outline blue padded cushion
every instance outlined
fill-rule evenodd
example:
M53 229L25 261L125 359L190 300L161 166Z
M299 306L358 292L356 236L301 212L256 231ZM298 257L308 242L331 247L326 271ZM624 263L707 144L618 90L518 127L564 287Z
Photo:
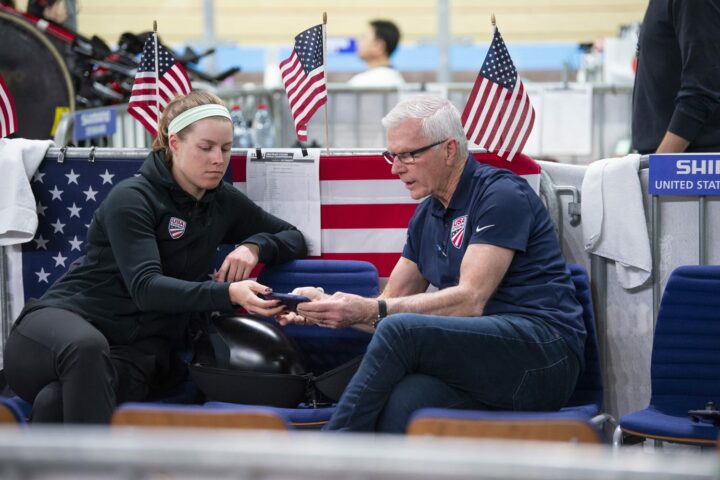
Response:
M716 441L720 433L720 429L705 421L693 422L686 412L683 416L670 415L662 412L651 406L646 409L625 415L620 418L620 424L624 430L629 430L650 436L669 437L682 440L698 439Z
M720 406L720 266L680 266L672 272L663 293L657 319L653 343L651 370L652 394L650 404L660 412L686 417L689 409L703 409L709 400Z
M424 408L416 411L411 417L411 421L420 418L442 418L464 420L542 420L575 420L583 422L588 421L588 417L581 412L573 410L563 410L551 412L500 411L496 410L465 410L438 408Z
M25 424L30 416L32 411L32 405L16 395L12 397L0 397L0 403L8 408L14 415L20 424Z
M591 418L599 414L601 410L599 404L592 403L577 405L567 406L560 409L560 412L572 412L583 416L587 418ZM552 414L556 412L541 412L544 413L548 413Z
M277 293L289 293L296 287L309 286L322 287L326 293L331 294L337 291L341 291L367 297L376 297L379 292L379 282L377 270L373 264L365 261L345 260L324 260L302 259L271 267L263 267L258 276L258 282L271 287ZM317 326L290 325L282 328L288 335L293 338L308 359L310 371L317 375L336 367L364 353L372 335L352 328L340 329L329 329Z
M314 427L318 428L327 422L335 411L335 406L313 408L302 404L297 408L261 407L277 414L281 417L290 425L297 428L303 428ZM214 401L209 401L204 404L205 408L224 410L242 410L249 406L233 403Z
M576 297L583 309L583 319L587 334L584 346L584 369L579 376L576 387L567 404L568 408L589 405L588 412L594 410L589 416L594 416L600 411L603 400L603 388L594 314L589 280L586 270L581 265L573 264L567 264L576 292Z
M258 282L268 285L276 292L287 293L296 287L305 286L322 287L326 293L330 294L341 291L367 297L373 297L379 295L379 283L377 270L373 264L365 261L347 260L323 260L303 259L289 262L275 266L265 266L258 275Z

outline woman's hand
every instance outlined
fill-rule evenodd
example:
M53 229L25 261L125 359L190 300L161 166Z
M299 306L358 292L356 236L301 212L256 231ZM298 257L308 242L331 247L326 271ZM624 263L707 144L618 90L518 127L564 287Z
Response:
M259 261L259 248L253 244L242 244L226 256L220 268L215 275L216 280L222 282L237 282L249 278L252 271Z
M257 295L262 294L268 294L272 293L272 289L257 282L250 280L245 280L237 282L230 283L229 290L230 299L232 304L242 306L249 313L264 316L275 316L280 314L286 308L277 300L264 300Z

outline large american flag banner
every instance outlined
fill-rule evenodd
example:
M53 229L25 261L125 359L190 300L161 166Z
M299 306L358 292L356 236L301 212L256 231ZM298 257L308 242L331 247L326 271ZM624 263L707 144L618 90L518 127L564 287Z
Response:
M304 31L295 37L295 42L293 50L290 56L280 63L280 71L288 98L298 140L307 141L307 124L318 108L327 102L327 94L323 51L324 39L324 26L321 24Z
M17 128L17 116L14 102L9 90L1 74L0 77L0 139L8 136L15 132Z
M508 161L512 161L517 153L522 151L534 124L535 113L504 42L497 27L495 27L493 39L462 115L463 126L468 140L477 145L497 154Z
M398 260L406 239L406 228L418 202L410 198L402 183L392 172L380 153L370 153L321 155L320 167L322 259L364 260L375 264L382 278L387 278ZM113 186L123 179L137 173L145 154L139 151L136 158L99 158L93 163L86 158L66 158L62 164L48 155L30 182L36 199L39 225L33 240L22 245L22 253L24 298L37 298L66 271L70 264L85 253L87 231L94 211ZM501 168L507 168L522 176L538 192L540 179L540 166L524 154L517 154L515 160L510 164L493 153L474 153L475 160ZM230 173L225 178L240 190L246 192L246 156L235 151L232 157ZM223 246L217 252L214 268L218 266L233 246Z
M322 255L314 258L369 261L377 267L380 277L387 278L400 257L406 238L407 225L419 202L410 198L404 186L384 160L381 153L333 154L329 155L321 154L320 171L321 219L321 235ZM495 154L474 152L475 161L511 170L526 179L535 190L539 191L541 168L535 161L523 154L517 154L514 162L509 163ZM241 191L246 192L246 156L232 156L232 176L234 185Z
M37 204L38 226L34 239L22 245L23 298L39 298L67 269L73 262L86 253L86 236L94 211L114 186L122 180L136 174L144 159L145 153L139 152L136 158L100 158L91 163L86 155L82 158L67 158L61 163L48 155L30 181ZM225 256L234 246L222 246L217 253L214 266L218 267ZM225 180L232 178L229 173Z
M190 80L185 70L165 47L156 42L156 34L150 34L147 39L144 46L141 61L136 74L128 107L128 113L137 119L154 137L157 133L158 121L161 113L169 102L177 95L189 93L192 89ZM157 72L156 69L156 44L157 46Z

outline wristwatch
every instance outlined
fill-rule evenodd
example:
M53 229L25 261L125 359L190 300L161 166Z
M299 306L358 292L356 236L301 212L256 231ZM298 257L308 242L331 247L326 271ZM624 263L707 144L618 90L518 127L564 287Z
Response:
M373 328L377 328L377 326L383 318L384 319L387 315L387 305L385 301L385 300L378 299L377 301L378 305L378 313L376 318L373 322L372 324Z

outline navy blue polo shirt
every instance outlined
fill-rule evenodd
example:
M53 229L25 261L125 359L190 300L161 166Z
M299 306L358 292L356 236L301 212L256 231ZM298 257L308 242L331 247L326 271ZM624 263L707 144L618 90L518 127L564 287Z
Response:
M562 256L552 220L540 199L524 179L509 171L480 164L470 157L465 166L459 182L447 209L436 199L428 197L419 205L409 223L406 243L402 256L416 263L423 277L439 290L458 284L462 259L469 244L489 244L514 250L515 254L504 278L485 306L484 315L513 314L543 322L552 327L560 334L582 362L585 333L581 306L575 298L573 284Z

